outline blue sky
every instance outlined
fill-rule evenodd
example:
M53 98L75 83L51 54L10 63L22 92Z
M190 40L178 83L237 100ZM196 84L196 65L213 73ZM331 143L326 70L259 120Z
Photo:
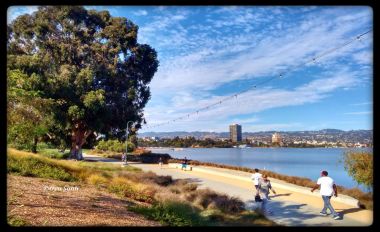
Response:
M372 32L345 47L304 66L299 66L314 57L347 42L373 27L373 8L361 6L291 6L154 6L90 6L86 9L108 10L112 16L126 17L139 26L138 42L148 44L156 49L160 63L158 70L150 84L152 97L144 110L148 124L139 132L154 131L228 131L228 125L234 123L242 124L243 131L252 131L275 130L279 131L314 130L333 128L345 130L360 129L373 129L373 36ZM273 80L246 92L209 110L172 122L175 119L251 87L256 84L274 77ZM23 13L31 13L37 9L33 6L26 7L12 7L8 9L8 22ZM162 126L147 128L167 121L172 121ZM291 70L284 76L279 79L279 74L286 70Z

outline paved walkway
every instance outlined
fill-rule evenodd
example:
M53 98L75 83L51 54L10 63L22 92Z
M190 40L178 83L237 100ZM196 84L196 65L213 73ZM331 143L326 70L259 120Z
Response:
M292 191L291 188L281 188L277 187L273 184L277 194L272 196L271 200L268 204L268 208L274 213L266 216L279 224L289 226L368 226L372 224L373 216L373 212L369 210L363 210L353 206L339 202L331 202L337 212L341 213L342 217L340 220L334 220L329 216L322 216L318 214L323 206L322 199L316 194L307 194L297 191ZM137 163L130 163L130 165L140 168L145 171L152 171L159 175L169 175L176 179L190 179L199 184L201 189L207 187L216 191L240 198L246 203L247 208L252 209L259 207L258 203L254 203L254 190L251 182L243 180L241 176L250 174L242 172L217 168L205 167L194 168L193 171L184 171L168 165L163 165L162 170L158 165ZM88 155L84 154L85 159L122 165L119 160L103 158L93 155Z

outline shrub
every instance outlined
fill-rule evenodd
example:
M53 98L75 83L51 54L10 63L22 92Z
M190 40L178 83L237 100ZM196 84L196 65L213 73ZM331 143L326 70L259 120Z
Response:
M117 140L110 140L104 141L106 140L100 140L97 145L96 148L97 150L106 151L121 152L125 151L126 147L125 142L121 142ZM129 142L127 147L128 151L128 152L132 152L135 148L135 145Z
M172 226L196 226L207 225L206 220L200 215L198 210L187 203L174 201L166 201L154 205L150 207L142 207L140 206L128 208L132 211L145 215L147 218L159 221L165 225Z
M183 185L182 190L182 192L189 192L197 190L198 186L198 185L193 183L189 183L185 185Z
M44 149L38 152L38 153L49 158L60 159L66 159L70 156L70 152L59 152L58 150L54 149Z
M104 177L98 174L94 174L90 175L87 179L87 181L90 185L91 184L98 186L105 184L108 181L107 178Z
M108 143L106 141L102 140L101 139L98 143L98 146L97 144L96 149L103 151L109 150L108 149Z
M114 177L108 187L109 191L110 191L119 195L119 196L131 198L138 201L150 203L154 203L155 201L154 196L156 191L152 188L144 187L132 182L124 178L120 177Z
M37 144L37 151L39 151L47 149L52 149L55 147L51 145L51 144L43 142L41 142Z
M19 174L23 176L30 176L35 177L48 178L65 181L75 181L78 179L69 172L63 168L45 161L47 160L39 159L36 157L17 157L10 154L7 160L7 169L9 173L15 173Z
M150 171L149 172L135 173L125 173L120 175L123 176L127 178L132 181L139 183L153 183L157 184L161 186L168 186L168 185L173 183L172 177L170 176L160 176Z
M7 219L9 225L12 226L16 227L21 226L26 226L29 224L26 221L19 217L15 216L8 216Z

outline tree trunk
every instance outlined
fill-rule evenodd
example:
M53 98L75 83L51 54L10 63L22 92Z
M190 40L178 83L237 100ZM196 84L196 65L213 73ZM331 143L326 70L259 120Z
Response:
M34 143L32 147L32 153L37 153L37 149L38 137L34 137Z
M83 160L82 149L83 144L86 142L87 137L91 134L91 130L85 130L84 125L80 123L76 123L72 131L72 136L71 140L72 144L70 152L70 156L69 159Z

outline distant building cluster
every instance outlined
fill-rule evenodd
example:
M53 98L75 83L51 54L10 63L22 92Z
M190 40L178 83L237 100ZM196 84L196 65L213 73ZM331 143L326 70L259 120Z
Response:
M272 143L274 143L281 144L282 142L282 136L278 133L277 132L273 134L272 137Z
M241 142L242 140L242 129L241 125L237 124L234 124L229 126L230 134L230 138L232 142Z
M249 146L269 146L278 144L278 145L286 147L356 147L360 148L367 147L373 147L372 131L361 130L353 131L343 131L331 129L330 130L313 131L299 131L283 132L279 133L274 131L260 132L244 132L244 141ZM189 132L180 134L176 134L174 131L172 136L168 133L158 134L160 137L156 136L148 137L140 137L143 141L147 141L151 142L156 141L161 141L167 139L171 139L177 136L183 139L190 138L194 138L198 140L207 140L222 141L226 142L230 141L235 142L242 142L243 140L242 126L238 124L233 124L229 126L229 132Z

